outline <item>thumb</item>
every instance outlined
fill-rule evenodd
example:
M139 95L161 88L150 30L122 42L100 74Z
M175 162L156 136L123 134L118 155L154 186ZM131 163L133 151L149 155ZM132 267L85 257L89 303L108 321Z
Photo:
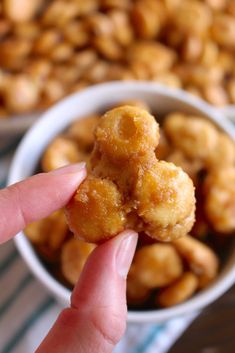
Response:
M134 231L127 230L116 237L97 247L89 257L79 281L74 290L71 299L71 307L62 311L48 335L35 353L43 353L47 352L54 353L110 353L121 338L125 330L127 309L126 306L126 277L130 267L136 246L137 240L137 235Z

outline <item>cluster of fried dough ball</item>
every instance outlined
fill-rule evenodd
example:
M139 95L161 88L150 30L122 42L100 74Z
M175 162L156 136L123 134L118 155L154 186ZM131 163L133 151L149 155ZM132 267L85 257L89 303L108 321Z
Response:
M220 264L220 251L224 252L229 248L231 236L235 234L235 144L228 136L207 120L202 117L178 112L167 114L160 123L160 140L155 152L159 164L165 166L164 160L169 161L182 168L192 178L196 191L196 220L191 233L169 243L163 243L152 239L144 233L140 233L138 245L127 280L127 294L128 302L131 307L142 307L146 308L161 307L167 307L179 304L210 284L217 276ZM126 172L123 161L129 151L127 145L116 151L117 165L111 165L107 159L101 159L96 146L93 132L102 117L98 115L92 115L81 120L77 120L61 135L55 138L45 151L42 160L42 170L47 171L75 161L72 153L68 153L72 144L77 156L75 160L79 161L81 156L85 154L88 161L93 150L89 171L95 166L97 175L102 175L102 180L106 180L103 175L116 182L105 183L106 190L113 190L113 184L118 186L118 190L126 185L123 196L128 197L129 185L125 183L129 180L131 186L138 174L134 167L132 179L130 173L114 179L122 169ZM64 213L61 209L46 219L32 224L26 228L25 233L34 245L36 250L57 278L68 286L73 286L76 282L89 255L96 246L73 237L66 223ZM128 130L124 122L119 130L114 130L113 140L125 137L131 138L130 122L127 117ZM125 103L152 111L143 101L131 100L116 105L121 106ZM130 213L129 217L130 227L140 221L134 214ZM106 139L101 130L99 134L103 144L103 149L108 152ZM144 215L148 217L153 216L151 208L145 210ZM157 136L150 135L149 141L143 143L151 144ZM143 194L149 190L149 184L144 188L142 183ZM147 168L145 156L141 156L143 165ZM96 184L98 178L95 176L89 183ZM108 224L109 228L117 223L115 219ZM175 215L167 212L166 216L170 217ZM93 219L89 226L93 229ZM98 183L98 189L104 187ZM222 242L225 247L220 250ZM110 192L113 198L116 193ZM85 196L86 188L82 191ZM101 164L97 165L97 158ZM219 247L215 244L219 241ZM161 172L165 170L160 168Z
M128 227L139 232L144 232L155 240L170 241L186 234L191 230L194 222L195 202L193 182L183 170L172 163L158 160L155 154L159 141L159 127L153 115L141 108L128 105L124 105L113 109L104 114L99 120L95 132L95 143L91 156L88 177L79 187L75 194L66 207L66 215L70 229L79 239L94 243L99 243L113 237Z
M99 82L114 80L151 80L175 88L183 88L215 105L224 105L235 102L235 64L234 60L235 34L235 8L233 1L223 0L214 1L210 0L120 0L70 0L2 0L0 6L0 117L6 117L15 113L19 114L43 109L70 93Z

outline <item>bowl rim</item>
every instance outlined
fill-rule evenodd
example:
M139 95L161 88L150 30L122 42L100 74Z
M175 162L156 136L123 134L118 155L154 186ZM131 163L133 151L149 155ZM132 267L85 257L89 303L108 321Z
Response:
M201 100L181 90L170 89L156 83L148 82L129 82L110 82L92 86L80 92L75 93L67 97L46 111L24 136L15 153L9 172L8 185L19 181L19 167L22 155L27 147L28 142L36 133L38 126L44 125L47 120L58 110L64 105L67 104L76 97L80 99L91 94L95 94L97 91L111 94L116 91L121 90L133 91L133 97L136 92L142 92L158 94L183 102L194 108L198 109L201 113L206 115L232 138L235 140L235 129L232 123L225 119L220 110L213 107ZM174 317L198 311L222 295L226 290L230 288L235 281L235 266L223 274L223 278L217 277L216 281L207 288L185 302L171 308L145 311L128 311L128 321L137 323L150 322L160 322L165 321ZM66 288L49 273L37 256L23 232L20 232L14 239L16 245L18 249L29 268L44 286L56 297L64 304L68 303L70 297L71 291Z
M12 115L12 116L5 119L0 119L0 136L14 137L18 135L22 135L27 132L27 130L31 128L40 118L42 116L48 111L46 110L43 112L35 112L16 115ZM211 106L220 110L222 114L233 122L235 122L235 104L230 104L217 108L215 106ZM194 96L199 100L205 102L202 98ZM166 88L163 84L158 83L159 86ZM97 85L93 85L85 89L87 89ZM136 81L137 84L142 81ZM120 81L123 83L126 81ZM69 97L68 95L65 99ZM148 82L151 83L151 81Z

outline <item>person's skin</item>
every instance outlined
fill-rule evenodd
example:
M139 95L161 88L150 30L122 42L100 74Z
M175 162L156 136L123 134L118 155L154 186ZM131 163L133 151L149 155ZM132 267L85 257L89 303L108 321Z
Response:
M127 230L112 239L97 247L90 256L79 280L72 294L70 308L64 309L60 314L52 328L35 353L110 353L121 338L125 330L127 309L126 304L126 277L135 251L137 240L137 234L131 230ZM76 164L52 172L39 174L0 191L0 243L7 241L28 224L45 217L66 205L78 186L86 176L85 164Z

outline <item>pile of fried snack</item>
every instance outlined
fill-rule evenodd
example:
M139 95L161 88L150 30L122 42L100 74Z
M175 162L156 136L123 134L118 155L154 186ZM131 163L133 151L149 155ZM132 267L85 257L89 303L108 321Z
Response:
M235 103L235 6L234 1L225 0L71 0L1 0L0 5L0 117L40 110L44 109L66 95L96 83L114 80L146 80L155 81L174 88L183 88L215 105L221 106Z
M160 129L150 109L143 101L135 100L122 102L102 116L95 115L74 121L65 132L57 137L49 144L42 157L41 166L42 171L49 171L69 163L87 161L88 177L80 186L65 210L59 210L46 219L33 223L26 228L25 232L49 270L64 284L71 287L75 284L89 255L98 243L102 242L126 228L133 228L140 233L137 249L127 280L127 297L129 305L140 308L169 307L185 301L195 293L208 286L216 278L221 262L221 251L226 248L235 232L235 143L207 119L179 112L173 112L159 119Z

